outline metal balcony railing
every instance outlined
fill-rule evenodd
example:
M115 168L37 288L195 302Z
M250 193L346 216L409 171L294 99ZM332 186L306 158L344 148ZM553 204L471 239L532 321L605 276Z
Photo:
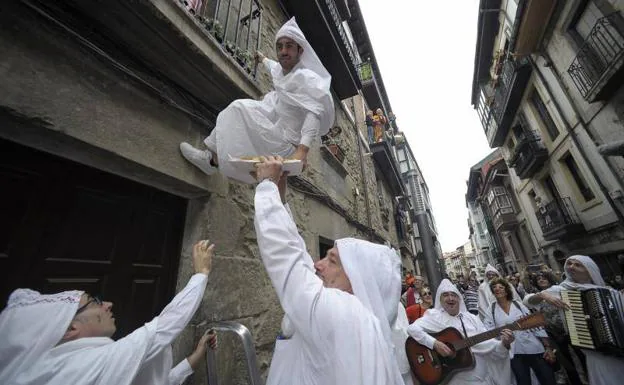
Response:
M610 71L619 60L624 53L624 35L618 26L615 22L615 18L619 17L619 11L598 19L567 71L571 77L575 85L583 97L587 98L603 76Z
M341 39L348 53L350 61L355 69L359 61L359 57L356 53L352 45L349 40L347 33L342 23L342 17L341 17L337 6L334 0L325 0L325 3L335 25L337 29Z
M564 197L562 198L557 198L541 207L536 211L536 215L545 239L556 239L568 235L570 227L582 226L579 218L576 213L569 197Z
M261 33L263 8L259 0L220 0L203 2L196 0L178 0L189 12L195 16L204 27L222 46L246 72L255 76L257 68L254 58L255 51L259 50Z
M480 95L479 102L477 106L477 112L485 133L489 140L491 135L496 131L497 127L497 123L495 119L494 112L495 112L493 95L489 94L486 89L483 89Z
M533 172L537 171L543 164L548 156L548 152L541 140L541 138L537 132L526 132L515 147L514 152L509 161L509 165L515 169L519 177L523 179Z

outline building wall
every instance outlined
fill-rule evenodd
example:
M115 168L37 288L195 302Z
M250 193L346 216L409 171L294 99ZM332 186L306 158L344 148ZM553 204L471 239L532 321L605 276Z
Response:
M546 261L557 270L561 268L560 264L565 256L576 253L587 254L597 258L606 258L624 250L624 232L621 212L624 208L622 197L624 162L622 157L603 158L598 152L597 145L624 140L623 110L620 106L624 97L624 89L620 88L606 101L587 102L574 84L568 70L584 41L569 31L574 28L573 20L580 6L588 3L580 0L560 2L551 20L551 27L546 34L541 46L531 57L533 71L528 85L523 91L523 98L517 116L524 115L529 129L538 132L548 152L548 159L540 170L532 177L520 179L513 168L509 168L512 186L521 211L518 215L519 224L527 226L524 234L518 234L515 248L513 237L507 237L502 246L509 250L520 247L526 249L533 244L541 255L532 262ZM546 176L551 176L561 197L569 197L575 213L584 227L585 233L580 236L552 241L545 240L536 215L536 203L530 194L534 193L545 201L551 201L544 183ZM546 127L528 97L533 92L537 91L560 133L554 141L549 137ZM494 59L490 70L493 77L497 52L503 49L513 26L514 19L501 13L499 17L501 24L494 48ZM595 197L586 202L563 159L568 154L572 156L581 176L585 181ZM604 15L623 10L624 1L593 0L589 4L595 4ZM512 155L512 148L518 140L510 129L502 149L503 157L508 161ZM601 261L602 269L613 264ZM509 12L507 1L500 6Z
M187 140L198 147L210 128L163 102L160 97L112 67L109 63L78 44L74 38L32 16L30 12L21 9L0 15L0 85L1 137L33 147L173 193L188 200L183 243L180 258L177 289L181 289L192 274L191 257L192 244L200 239L209 239L217 245L213 269L201 307L174 347L175 358L180 359L191 352L208 321L233 320L245 324L254 336L261 370L266 374L283 312L260 260L253 223L253 201L254 187L231 182L219 175L207 177L184 160L179 153L178 144ZM343 129L338 141L345 151L344 177L324 159L317 144L311 151L308 170L302 177L318 190L303 193L291 186L288 199L300 231L313 258L319 258L319 236L332 240L353 236L366 238L361 226L371 226L378 237L398 247L392 195L371 157L359 158L357 128L341 104L336 103L336 124ZM239 347L230 335L221 335L218 361L221 384L245 383L246 372ZM272 57L274 32L287 19L277 1L263 1L264 10L262 50ZM265 92L271 88L266 71L261 71L256 87ZM378 191L391 212L387 221L381 215ZM203 366L191 382L206 383ZM329 200L345 210L347 217L328 207ZM366 210L366 198L370 201L370 224Z

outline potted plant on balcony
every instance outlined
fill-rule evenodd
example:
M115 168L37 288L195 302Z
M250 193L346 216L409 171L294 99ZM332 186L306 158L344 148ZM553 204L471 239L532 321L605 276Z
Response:
M237 47L236 46L233 42L229 41L226 41L224 45L226 51L229 53L233 56L235 55Z
M334 127L332 127L327 135L323 137L323 143L327 148L332 155L341 163L344 161L344 152L338 143L337 137L341 133L341 129L338 125Z
M250 72L253 61L253 56L250 51L237 47L234 56L239 65L248 72Z
M196 16L200 22L209 33L212 34L219 43L223 43L223 27L219 21L215 19L211 18L205 18L201 16L197 15Z

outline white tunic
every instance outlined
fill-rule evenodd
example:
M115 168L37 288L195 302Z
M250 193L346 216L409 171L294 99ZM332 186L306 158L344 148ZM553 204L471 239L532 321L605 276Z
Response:
M325 135L333 121L334 114L332 100L328 90L322 90L320 78L313 72L303 67L303 62L298 63L288 74L284 75L280 64L270 59L264 59L264 63L272 74L276 90L266 94L262 100L242 99L234 101L218 115L214 130L204 143L211 151L216 151L220 160L219 165L220 172L228 177L247 183L255 183L255 179L246 172L234 167L226 160L230 157L279 155L285 157L290 156L300 144L310 147L320 134ZM331 118L331 122L322 122Z
M257 185L255 200L255 224L261 256L293 332L290 339L277 340L267 384L336 385L352 384L365 385L399 385L403 383L395 358L390 354L389 341L385 341L379 320L354 295L337 289L325 288L320 278L316 276L312 259L306 251L304 240L298 234L296 225L281 202L276 185L268 180Z
M447 384L452 385L457 385L473 383L493 385L509 385L511 376L509 360L510 356L510 351L504 347L500 341L494 340L487 340L470 348L474 355L475 361L475 368L455 374ZM460 317L461 315L468 337L487 331L485 327L479 318L467 312L460 312L458 316L452 316L440 309L429 309L424 315L409 326L407 330L409 335L422 345L432 349L436 339L427 333L436 333L448 327L452 327L464 334Z
M514 331L515 340L511 347L514 354L539 354L545 352L544 346L537 337L547 338L548 336L544 329L541 328L536 331L526 330L520 330ZM516 301L520 308L516 307L512 302L510 305L509 314L505 313L498 303L493 303L494 316L493 320L491 308L484 321L484 324L487 329L492 329L513 323L520 318L530 314L529 309L523 304Z
M82 338L58 345L40 358L29 371L24 372L13 385L25 384L34 385L71 385L112 384L121 385L126 384L143 385L179 384L191 371L185 359L172 372L172 354L170 345L188 323L200 304L208 278L205 274L194 274L187 285L163 310L160 315L125 337L115 341L106 337Z

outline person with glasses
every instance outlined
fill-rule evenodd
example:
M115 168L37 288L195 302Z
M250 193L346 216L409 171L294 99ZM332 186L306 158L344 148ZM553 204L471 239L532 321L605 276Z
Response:
M410 325L407 329L408 334L418 343L436 351L438 355L446 358L455 354L450 346L431 335L450 327L457 329L461 334L467 338L487 331L480 319L467 311L466 307L461 294L455 285L449 279L443 279L436 292L434 308L430 309L420 318ZM514 336L510 330L504 328L500 335L500 340L492 339L484 341L475 345L470 348L473 355L475 364L473 368L458 372L445 383L449 385L481 384L492 385L509 385L511 377L510 360L510 351Z
M406 310L407 316L410 324L412 323L424 315L425 311L433 306L433 299L431 291L429 287L422 287L420 293L421 303L412 305L407 307Z
M210 336L203 337L196 352L173 369L171 344L186 326L200 305L212 265L215 247L205 240L194 245L192 252L193 265L195 272L184 289L176 295L157 317L118 341L110 339L116 330L113 304L77 290L45 295L29 289L17 289L11 294L6 307L0 315L0 384L23 385L89 385L93 384L138 385L180 384L199 363L207 342L213 345L217 342Z

